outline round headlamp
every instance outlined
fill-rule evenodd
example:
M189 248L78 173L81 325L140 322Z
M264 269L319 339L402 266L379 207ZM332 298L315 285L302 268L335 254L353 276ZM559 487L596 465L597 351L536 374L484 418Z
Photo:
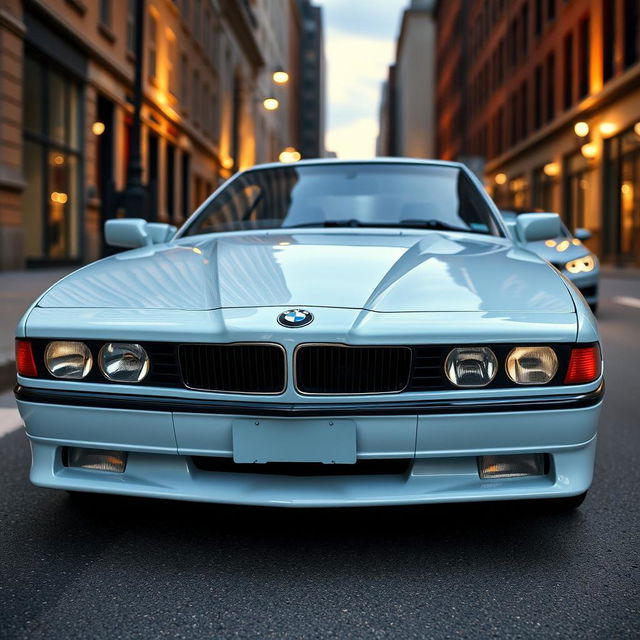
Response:
M136 383L144 379L148 372L150 365L149 358L145 350L141 345L133 343L107 343L101 349L99 355L99 363L100 369L105 377L113 382Z
M553 349L545 346L532 346L530 347L517 347L511 350L506 359L506 368L507 374L512 381L518 384L528 385L545 384L552 380L558 370L558 359Z
M489 384L494 378L497 372L498 365L496 357L492 350L486 347L466 347L453 349L448 355L445 362L445 373L450 382L459 387L483 387Z
M90 371L93 365L93 358L90 350L84 342L72 341L55 341L49 343L45 350L44 359L47 370L56 378L69 379L82 379L86 377Z

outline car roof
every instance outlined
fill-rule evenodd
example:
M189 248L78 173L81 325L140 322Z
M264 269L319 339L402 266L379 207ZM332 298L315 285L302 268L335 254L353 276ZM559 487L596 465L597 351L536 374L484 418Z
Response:
M379 157L375 158L352 159L334 158L326 158L304 159L290 164L278 162L264 163L247 168L246 171L285 167L302 166L341 165L344 164L385 164L408 165L419 165L466 168L462 163L450 161L446 161L431 159L426 159L399 157Z

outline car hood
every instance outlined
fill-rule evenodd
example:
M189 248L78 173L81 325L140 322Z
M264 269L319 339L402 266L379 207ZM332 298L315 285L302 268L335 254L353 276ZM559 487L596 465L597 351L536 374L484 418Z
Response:
M304 230L293 232L256 232L201 236L181 239L173 243L129 251L96 262L69 275L47 292L37 304L42 307L58 307L201 310L248 307L339 307L385 312L452 311L512 311L574 313L574 304L563 280L546 262L502 239L466 233L341 230Z

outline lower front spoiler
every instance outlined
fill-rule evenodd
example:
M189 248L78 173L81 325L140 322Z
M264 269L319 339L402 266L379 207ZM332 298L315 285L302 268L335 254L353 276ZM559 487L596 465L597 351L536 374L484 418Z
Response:
M174 454L129 452L126 472L122 474L63 467L60 443L31 440L33 458L31 481L38 486L68 490L227 504L291 507L335 507L399 505L570 497L585 492L591 484L596 445L596 436L582 444L554 448L549 454L551 463L547 475L512 479L480 480L475 456L420 458L414 460L408 473L400 475L305 477L280 476L249 473L213 472L198 469L189 456Z

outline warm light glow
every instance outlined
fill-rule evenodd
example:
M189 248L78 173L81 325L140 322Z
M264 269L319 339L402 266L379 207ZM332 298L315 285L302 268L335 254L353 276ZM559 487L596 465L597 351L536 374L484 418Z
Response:
M634 126L634 131L639 137L640 135L640 122L637 122Z
M582 244L581 240L577 239L578 238L573 238L571 242L572 242L573 245L578 246Z
M280 104L278 100L276 98L272 97L267 97L269 98L264 99L263 104L264 108L269 111L274 111L278 109Z
M576 135L580 137L584 137L588 135L590 130L588 123L583 121L579 121L574 126L574 131Z
M611 122L602 122L599 126L599 130L602 135L607 136L611 136L616 132L617 128L615 124Z
M581 152L584 157L588 159L592 159L596 157L598 149L595 143L587 143L581 146Z
M286 71L280 70L276 70L272 75L273 82L280 85L286 84L289 80L289 75Z
M557 242L555 240L551 239L545 241L545 245L548 247L552 248L556 246Z
M558 176L560 172L560 167L558 163L554 162L549 163L545 164L543 170L546 175L551 177Z
M51 193L50 197L51 201L52 201L59 204L65 204L68 200L68 196L66 193L60 192L55 192L55 191Z
M234 166L234 162L233 158L227 156L221 159L221 163L222 167L226 169L230 169Z
M621 186L621 191L624 196L628 196L632 194L632 187L630 183L623 183Z
M65 160L64 156L61 154L55 154L53 158L53 164L59 166L64 164Z
M99 121L97 121L92 124L92 128L91 129L93 134L97 136L99 136L103 134L106 128L104 123Z
M279 154L279 158L280 162L285 163L293 163L299 161L301 158L301 153L293 147L287 147Z
M557 245L556 250L559 252L563 252L565 251L569 248L570 244L568 240L563 240Z
M507 175L503 173L499 173L495 175L495 180L496 184L500 185L504 185L507 181Z
M193 247L192 250L195 253L199 255L203 254L202 253L201 249L197 248L198 247Z

